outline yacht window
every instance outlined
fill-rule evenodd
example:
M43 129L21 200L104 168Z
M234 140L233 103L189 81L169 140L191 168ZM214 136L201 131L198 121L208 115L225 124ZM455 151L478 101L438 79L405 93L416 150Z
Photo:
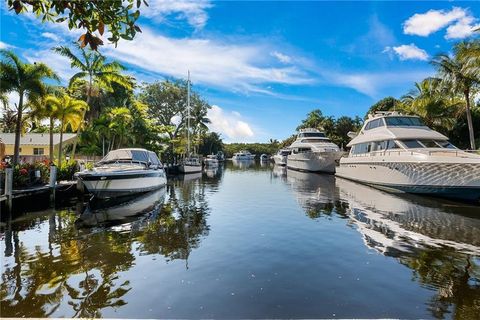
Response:
M399 148L398 144L393 140L388 140L387 143L387 149L395 149Z
M435 148L442 147L433 140L420 140L420 141L425 147L430 148Z
M316 137L321 138L325 137L325 134L321 132L308 132L304 133L300 133L299 135L299 138L310 137Z
M324 139L302 139L301 142L304 143L312 143L327 142L330 140L326 138L322 138Z
M383 119L379 118L381 119L376 119L371 121L366 125L365 130L368 130L383 126L384 126Z
M387 126L425 126L419 117L386 117L385 120Z
M442 140L444 141L436 141L436 142L439 146L443 148L456 149L456 147L448 141L446 140Z
M402 140L402 143L408 148L423 148L423 146L416 140Z

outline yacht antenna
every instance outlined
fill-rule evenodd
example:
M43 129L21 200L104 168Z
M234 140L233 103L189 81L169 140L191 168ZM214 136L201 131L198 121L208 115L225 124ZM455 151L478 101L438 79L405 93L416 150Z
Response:
M187 90L187 155L190 156L190 71L188 70Z

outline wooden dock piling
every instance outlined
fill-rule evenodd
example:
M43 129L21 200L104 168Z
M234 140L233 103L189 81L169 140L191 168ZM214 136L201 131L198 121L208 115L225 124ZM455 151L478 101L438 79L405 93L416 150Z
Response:
M13 168L6 168L5 171L5 189L6 203L6 207L8 212L11 212L12 208L12 204L13 186Z
M50 167L49 187L50 189L50 202L53 207L55 203L56 185L57 172L57 168L56 166L52 164Z

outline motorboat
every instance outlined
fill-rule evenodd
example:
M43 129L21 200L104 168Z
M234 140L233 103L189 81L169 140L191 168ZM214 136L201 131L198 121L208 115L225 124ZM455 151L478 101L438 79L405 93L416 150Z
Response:
M336 174L341 177L391 191L431 195L463 200L480 201L480 155L467 152L460 150L450 143L447 137L440 133L431 129L423 123L419 117L406 115L395 112L382 112L370 115L358 134L350 134L351 140L347 146L351 148L348 156L341 159Z
M202 163L199 156L191 155L191 156L184 158L178 168L181 173L188 174L193 173L197 173L202 171Z
M218 158L217 160L217 155L209 155L204 159L204 163L206 167L218 167L219 163Z
M220 162L221 162L225 161L225 157L223 152L222 151L218 151L216 155L217 156L217 160Z
M250 153L250 152L246 150L242 150L242 151L233 154L232 160L253 160L255 159L255 155Z
M76 176L88 191L98 198L102 199L106 198L123 196L146 192L160 188L166 184L166 176L164 168L157 155L153 152L145 149L131 148L119 149L111 151L91 169L87 169L76 173Z
M261 154L260 159L261 162L266 162L270 160L270 156L266 154Z
M286 166L287 164L287 156L292 153L290 149L283 148L285 149L280 149L273 157L273 159L276 165L282 166Z
M343 152L341 152L338 146L332 142L326 137L325 133L313 128L308 128L304 129L301 129L297 135L297 138L289 148L292 152L287 157L287 167L291 169L303 171L314 172L334 173L335 171L336 161L339 160Z

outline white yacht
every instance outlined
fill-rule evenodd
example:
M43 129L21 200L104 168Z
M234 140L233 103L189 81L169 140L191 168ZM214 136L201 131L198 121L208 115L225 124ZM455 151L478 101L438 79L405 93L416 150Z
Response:
M162 164L154 152L143 149L130 148L132 149L119 149L111 151L99 162L90 170L86 170L76 173L77 177L88 191L98 198L102 199L106 198L123 196L146 192L160 188L166 184L166 175Z
M291 150L286 148L284 149L280 149L273 157L273 159L276 165L282 166L286 166L287 164L287 157L291 152Z
M309 128L307 129L301 129L297 136L296 141L288 148L292 151L287 157L287 167L291 169L313 172L335 173L336 160L340 159L342 153L337 145L333 143L326 137L324 133L316 129Z
M404 115L394 112L382 112L374 115L370 115L358 135L350 134L353 138L347 146L351 148L349 155L340 160L340 165L337 169L338 176L388 190L422 194L427 194L466 200L480 200L480 155L465 152L458 149L449 142L447 137L425 126L418 117Z
M217 155L209 155L204 159L204 163L206 167L218 167L219 163L219 160L217 159Z
M246 150L242 150L242 151L233 154L232 160L254 160L255 156L255 155L250 153L250 152Z

